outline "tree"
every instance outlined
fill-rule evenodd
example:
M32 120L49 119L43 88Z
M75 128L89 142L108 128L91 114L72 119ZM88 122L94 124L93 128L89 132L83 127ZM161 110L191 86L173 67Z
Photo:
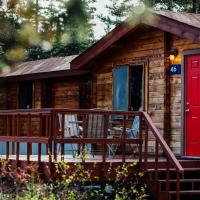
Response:
M29 54L28 58L30 59L43 58L55 56L62 56L66 55L79 54L87 48L94 42L94 38L91 20L93 19L94 8L89 6L89 3L95 2L95 0L70 0L66 1L60 0L58 8L55 8L52 1L46 9L46 14L49 15L48 19L42 22L42 38L48 38L52 46L51 50L45 51L47 50L42 50L41 46L34 46L29 49ZM38 55L36 54L38 50Z
M4 1L4 7L3 4L3 0L0 0L0 53L1 59L10 64L23 60L32 60L57 56L63 56L67 55L78 54L90 46L94 41L93 31L91 22L94 12L94 8L90 5L96 0L49 0L49 5L40 4L41 1L37 0L10 0Z
M122 0L124 1L118 0L111 0L111 4L106 6L109 12L109 15L106 15L106 16L102 14L98 16L101 21L106 25L105 29L106 33L110 32L112 29L113 28L121 23L121 22L132 14L134 10L134 5L132 0Z
M156 7L162 9L173 10L189 12L198 13L200 12L200 1L198 0L165 0L140 0L148 7Z

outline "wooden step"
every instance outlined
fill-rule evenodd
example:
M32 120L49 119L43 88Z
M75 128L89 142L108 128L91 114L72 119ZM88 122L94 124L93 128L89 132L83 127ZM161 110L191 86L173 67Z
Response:
M180 200L200 200L200 190L189 190L187 191L180 191ZM176 191L170 191L169 194L169 200L176 200Z
M200 190L200 179L180 179L180 190L184 191L191 190ZM159 191L165 191L166 189L166 180L158 180L159 186ZM170 184L169 185L171 191L176 191L177 184L177 180L173 179L174 180L169 180Z
M198 168L185 168L184 171L183 176L180 178L189 179L200 179L200 169ZM162 180L166 179L166 169L159 169L158 172L158 179ZM170 168L169 170L170 176L171 181L172 179L176 179L176 169L172 168ZM147 170L150 175L151 179L154 180L155 173L155 169L153 170L154 169L150 169L148 170Z

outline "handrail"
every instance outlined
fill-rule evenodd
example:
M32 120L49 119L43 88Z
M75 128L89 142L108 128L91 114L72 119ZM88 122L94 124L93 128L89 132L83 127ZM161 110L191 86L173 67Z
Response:
M164 139L161 135L158 129L157 129L149 115L145 112L143 112L142 115L145 121L145 125L147 125L150 130L151 130L155 138L155 176L154 181L156 185L156 191L158 192L157 185L158 187L158 164L159 144L162 148L162 151L165 153L166 157L166 191L169 195L170 185L170 163L171 165L172 163L176 170L176 199L179 200L180 200L180 175L183 175L184 171L183 167L181 165L167 144ZM148 129L146 129L145 132L145 164L147 164L148 144Z
M152 131L152 132L156 138L163 149L163 150L169 158L173 163L177 170L182 173L183 171L184 173L184 169L183 168L168 145L161 135L158 129L157 129L149 115L145 112L143 112L143 115L145 120L148 124Z
M75 109L57 108L43 108L39 109L22 109L4 110L0 110L0 115L11 113L11 114L26 113L44 113L61 112L74 113L79 114L83 113L88 114L109 114L118 115L137 116L141 116L142 114L142 112L138 111L128 111L114 110L116 111L111 110L95 109Z

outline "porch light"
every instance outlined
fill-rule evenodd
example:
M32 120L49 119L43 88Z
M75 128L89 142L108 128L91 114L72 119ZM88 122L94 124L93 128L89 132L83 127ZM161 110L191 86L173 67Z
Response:
M178 49L177 48L175 49L174 50L170 52L169 58L171 62L173 62L178 54Z

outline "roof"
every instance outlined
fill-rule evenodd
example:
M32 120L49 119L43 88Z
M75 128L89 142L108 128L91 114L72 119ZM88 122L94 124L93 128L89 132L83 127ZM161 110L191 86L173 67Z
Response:
M135 14L114 29L108 34L93 45L84 52L71 61L71 69L79 69L83 67L93 59L102 54L113 44L128 33L132 31L138 27L138 25L142 24L154 27L169 33L185 38L192 40L194 42L200 42L200 15L198 14L185 13L181 12L163 11L157 11L146 9L143 13L139 14Z
M76 70L70 69L70 61L71 61L77 56L75 55L71 56L63 57L58 57L45 59L33 61L24 62L16 65L16 66L11 68L9 67L3 67L4 71L0 75L0 81L18 81L33 80L37 80L47 78L54 78L72 76L77 76L82 75L88 73L87 71L83 70Z
M155 13L166 17L183 23L194 27L200 28L200 14L191 13L177 12L170 11L166 10L163 10L159 11L152 11Z
M31 74L43 73L59 71L64 70L70 70L70 63L76 56L75 54L74 56L60 57L51 58L33 61L24 62L16 65L16 66L11 69L11 71L7 71L1 74L0 73L0 77L4 77L15 76Z

